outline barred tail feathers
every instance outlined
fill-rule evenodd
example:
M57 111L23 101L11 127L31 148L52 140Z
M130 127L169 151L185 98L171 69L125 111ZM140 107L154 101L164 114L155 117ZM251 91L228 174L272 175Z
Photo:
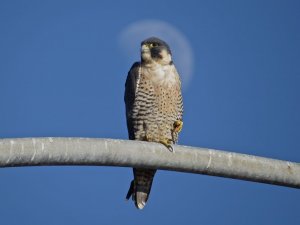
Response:
M156 172L156 170L146 169L140 169L134 168L133 171L134 175L134 179L131 183L129 190L127 194L126 199L129 199L132 195L132 200L134 201L135 205L138 209L143 209L149 197L153 180L153 178Z

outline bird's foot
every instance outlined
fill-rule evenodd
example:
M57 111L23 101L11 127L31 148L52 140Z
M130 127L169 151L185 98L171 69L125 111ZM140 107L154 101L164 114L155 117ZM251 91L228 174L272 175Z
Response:
M181 120L176 120L173 125L174 131L174 132L179 133L182 129L183 125L183 121Z
M174 152L174 150L172 146L173 142L172 140L168 139L163 139L158 142L160 143L167 147L170 152Z
M152 137L153 136L151 136L147 134L146 134L143 139L143 141L147 141L150 142L154 141Z

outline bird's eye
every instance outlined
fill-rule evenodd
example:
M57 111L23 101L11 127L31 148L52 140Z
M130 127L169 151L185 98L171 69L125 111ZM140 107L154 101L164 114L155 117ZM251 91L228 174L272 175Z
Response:
M149 46L151 49L153 47L153 43L150 43Z
M152 45L153 47L157 47L159 45L157 43L153 43Z

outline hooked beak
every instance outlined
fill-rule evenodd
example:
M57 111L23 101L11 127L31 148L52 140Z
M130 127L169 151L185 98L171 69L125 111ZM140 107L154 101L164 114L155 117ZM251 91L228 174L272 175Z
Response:
M146 53L150 52L150 48L146 45L142 45L141 48L141 53Z

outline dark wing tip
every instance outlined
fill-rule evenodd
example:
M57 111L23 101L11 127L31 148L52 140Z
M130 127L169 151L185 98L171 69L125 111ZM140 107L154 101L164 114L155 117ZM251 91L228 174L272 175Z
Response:
M134 180L132 180L130 184L130 186L128 192L126 196L126 200L129 200L133 193L134 189Z

